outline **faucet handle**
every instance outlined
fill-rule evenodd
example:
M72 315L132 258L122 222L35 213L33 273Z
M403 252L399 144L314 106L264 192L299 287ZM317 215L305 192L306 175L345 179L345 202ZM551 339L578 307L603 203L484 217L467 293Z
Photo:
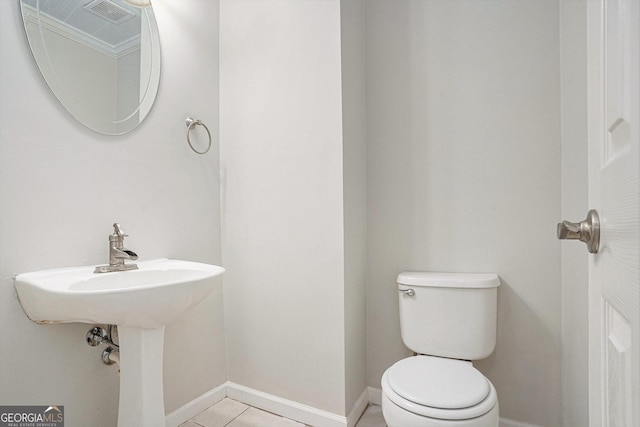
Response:
M113 224L114 230L114 234L115 234L119 237L123 238L129 236L123 232L119 223L115 223Z

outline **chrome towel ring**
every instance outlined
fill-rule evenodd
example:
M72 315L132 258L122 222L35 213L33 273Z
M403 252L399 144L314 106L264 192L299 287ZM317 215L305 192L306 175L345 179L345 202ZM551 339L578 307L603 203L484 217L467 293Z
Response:
M195 119L189 116L186 120L187 131L186 132L187 141L190 147L195 153L200 154L206 154L211 147L212 139L211 134L207 126L200 120ZM192 144L190 140L190 132L196 125L200 125L204 127L208 135L208 145L206 149L201 152L196 150Z

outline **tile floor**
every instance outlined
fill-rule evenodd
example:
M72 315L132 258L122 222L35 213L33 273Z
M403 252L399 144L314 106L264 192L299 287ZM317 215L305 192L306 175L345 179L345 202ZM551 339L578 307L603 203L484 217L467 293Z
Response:
M387 427L385 422L382 414L382 410L381 406L375 405L369 405L368 407L356 425L356 427Z
M308 427L301 423L287 419L277 415L254 408L229 398L226 398L197 415L180 427ZM385 427L386 425L382 416L382 412L380 406L370 405L356 425L356 427Z

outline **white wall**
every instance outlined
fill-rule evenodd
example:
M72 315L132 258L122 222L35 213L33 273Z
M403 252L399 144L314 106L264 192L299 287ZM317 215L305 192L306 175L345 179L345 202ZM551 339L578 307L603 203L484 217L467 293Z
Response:
M335 414L345 415L345 244L344 237L342 105L340 31L340 4L338 0L316 1L282 0L221 1L220 19L221 155L223 182L223 261L225 268L225 310L229 379L235 383Z
M560 3L561 76L562 94L561 112L562 116L562 142L561 165L562 176L561 199L562 218L573 221L582 220L588 211L587 129L586 0L565 0ZM588 393L588 256L584 245L576 242L562 242L561 247L562 271L562 365L562 390L563 426L589 426Z
M367 0L363 1L234 0L221 3L221 86L223 157L225 298L229 380L337 414L347 414L364 386L365 364L369 386L378 388L382 371L408 353L399 337L395 275L405 268L466 271L495 271L501 275L498 348L492 357L476 364L498 387L502 417L543 425L586 425L585 296L581 291L586 275L581 247L562 246L563 269L554 230L558 218L577 219L584 215L584 147L583 0L471 1ZM165 0L154 0L163 48L163 74L158 102L145 122L132 133L117 137L100 136L79 125L55 100L37 72L22 32L17 2L0 2L0 292L0 404L63 403L70 425L110 426L115 424L118 380L113 368L102 366L96 350L84 345L85 325L37 326L26 319L15 296L11 276L20 272L66 265L104 263L111 223L119 220L130 235L128 243L144 259L163 256L221 263L217 144L207 156L193 155L184 141L184 118L191 114L203 119L214 133L218 126L217 2L190 0L194 7ZM166 410L171 411L226 380L221 290L168 329L165 350ZM364 320L363 248L368 221L367 324ZM368 219L364 217L365 185L368 193ZM365 87L367 150L364 144ZM366 72L362 54L366 35ZM362 351L367 328L367 352Z
M186 144L184 119L190 114L203 119L214 133L218 126L217 2L197 0L181 1L154 0L162 42L163 72L159 96L152 112L140 127L127 135L115 137L96 134L74 120L51 94L37 70L23 33L18 1L0 1L0 271L0 401L3 405L64 404L68 426L114 426L117 418L118 380L115 367L102 366L99 349L87 347L84 337L89 325L37 325L26 318L15 295L12 276L18 273L54 267L105 263L108 252L107 236L112 232L111 224L118 220L129 235L126 245L144 259L171 257L219 264L221 260L219 221L219 176L217 146L206 156L195 155ZM222 288L166 330L165 351L165 399L168 412L226 381L223 329Z
M367 220L366 153L365 91L364 24L364 0L341 0L341 36L343 136L343 157L345 253L345 290L346 409L353 408L361 393L367 388L366 357L366 290Z
M400 338L395 277L403 269L446 271L496 271L502 279L498 299L498 342L492 357L474 364L496 384L502 417L543 426L561 425L560 348L561 306L560 246L555 236L555 225L560 215L560 86L558 0L503 1L499 0L473 1L370 0L365 2L366 22L367 164L368 172L368 385L377 388L384 369L408 354Z

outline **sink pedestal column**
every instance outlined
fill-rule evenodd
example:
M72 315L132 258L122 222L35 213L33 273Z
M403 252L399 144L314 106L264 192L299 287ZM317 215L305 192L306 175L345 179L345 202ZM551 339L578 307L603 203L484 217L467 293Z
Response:
M163 389L163 351L164 327L153 329L146 329L123 326L118 326L118 330L120 358L120 385L118 427L166 427L165 417Z

